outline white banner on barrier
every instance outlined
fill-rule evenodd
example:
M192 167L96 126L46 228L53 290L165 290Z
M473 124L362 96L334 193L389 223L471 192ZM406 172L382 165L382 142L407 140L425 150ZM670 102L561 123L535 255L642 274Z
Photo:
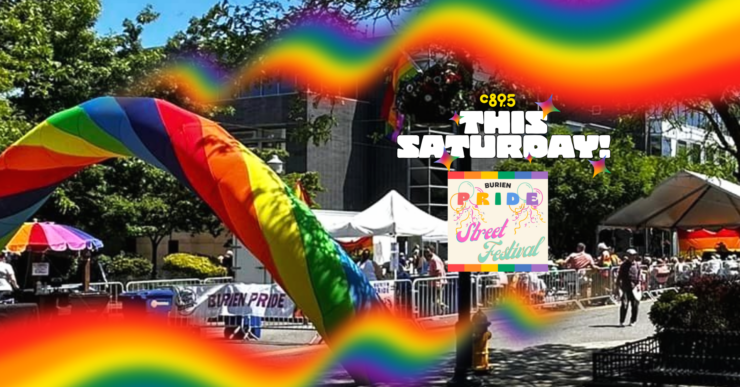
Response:
M377 292L381 300L392 310L394 310L395 302L395 293L396 283L393 281L372 281L371 283Z
M222 285L208 286L176 286L180 297L180 313L186 315L195 315L210 318L221 316L243 316L276 317L290 318L294 316L296 306L286 293L277 284L255 284L231 283Z

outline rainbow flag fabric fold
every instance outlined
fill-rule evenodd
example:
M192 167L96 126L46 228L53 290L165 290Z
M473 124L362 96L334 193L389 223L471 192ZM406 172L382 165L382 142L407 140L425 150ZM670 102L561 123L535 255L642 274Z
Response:
M395 106L399 87L402 81L408 79L421 72L421 70L415 63L406 53L402 53L395 66L391 76L391 81L387 89L385 94L381 113L386 122L386 132L389 133L389 138L395 143L398 136L403 128L404 116L398 112Z
M343 250L330 237L307 206L292 193L275 172L260 159L217 124L162 100L146 98L121 98L105 97L92 100L54 115L39 125L0 155L0 247L4 246L19 227L39 209L58 185L86 167L113 158L137 157L172 174L207 203L224 223L265 266L270 273L314 324L321 335L326 337L343 322L359 311L378 303L378 297L371 285Z

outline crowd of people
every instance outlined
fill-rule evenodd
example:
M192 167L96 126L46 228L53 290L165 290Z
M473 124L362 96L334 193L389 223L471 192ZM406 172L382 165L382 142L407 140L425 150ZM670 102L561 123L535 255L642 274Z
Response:
M437 255L435 247L431 245L425 247L422 253L421 248L417 243L408 256L405 252L399 252L398 266L395 275L395 279L409 279L413 277L444 277L446 274L446 266L444 261ZM354 259L363 273L370 281L387 280L394 279L394 274L389 261L383 264L379 264L373 259L373 255L369 250L365 249Z

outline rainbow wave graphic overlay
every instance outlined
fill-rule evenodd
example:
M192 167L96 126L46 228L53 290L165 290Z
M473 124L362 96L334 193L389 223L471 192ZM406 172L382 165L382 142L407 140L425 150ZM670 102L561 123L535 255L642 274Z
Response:
M659 102L671 98L719 93L727 86L740 84L740 46L726 43L740 32L740 13L734 0L614 0L578 6L555 0L439 0L430 2L409 18L403 29L389 38L369 41L350 36L343 30L316 23L291 29L265 50L258 65L249 65L234 75L246 80L259 78L263 74L290 74L307 84L334 90L376 82L384 67L396 62L400 52L410 52L433 43L472 53L485 67L543 90L556 90L561 98L580 103L608 102L623 103ZM214 77L203 76L193 67L184 72L174 65L172 72L180 71L180 81L188 85L195 98L210 100L232 91L233 82L221 83Z
M416 378L438 366L441 357L452 352L456 333L452 330L430 332L385 313L369 313L352 320L336 331L332 338L332 350L321 349L285 359L266 356L245 345L235 345L194 335L192 330L167 324L165 320L143 315L127 315L125 319L95 319L88 315L72 316L34 323L5 322L0 333L0 340L3 344L0 361L4 369L14 371L4 376L4 387L132 387L136 386L179 387L247 387L251 386L300 387L316 385L324 374L340 363L346 367L359 367L375 381L413 383ZM544 329L553 319L514 299L504 302L507 317L505 332L533 332Z

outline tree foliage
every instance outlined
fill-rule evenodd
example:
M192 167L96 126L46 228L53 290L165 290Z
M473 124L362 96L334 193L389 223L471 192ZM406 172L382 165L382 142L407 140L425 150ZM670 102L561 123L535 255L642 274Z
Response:
M202 279L214 277L225 277L227 274L227 269L212 262L209 258L195 255L180 253L168 255L164 260L164 264L163 268L171 278L197 278Z
M232 108L190 100L177 83L166 77L166 64L170 60L205 52L223 68L232 69L258 57L256 52L284 25L282 5L275 1L258 1L242 6L231 5L226 0L218 3L202 17L192 19L187 30L176 34L164 48L146 48L140 39L148 25L160 16L150 5L142 10L134 20L124 19L120 30L101 37L93 28L101 9L99 0L18 0L0 3L0 152L31 129L32 125L59 111L103 95L159 97L207 117L233 113ZM84 228L117 247L123 247L122 239L142 236L157 244L167 235L175 231L219 233L221 226L207 205L167 174L136 160L112 160L84 170L60 186L36 216ZM284 175L290 185L299 177L311 194L322 190L317 174Z

